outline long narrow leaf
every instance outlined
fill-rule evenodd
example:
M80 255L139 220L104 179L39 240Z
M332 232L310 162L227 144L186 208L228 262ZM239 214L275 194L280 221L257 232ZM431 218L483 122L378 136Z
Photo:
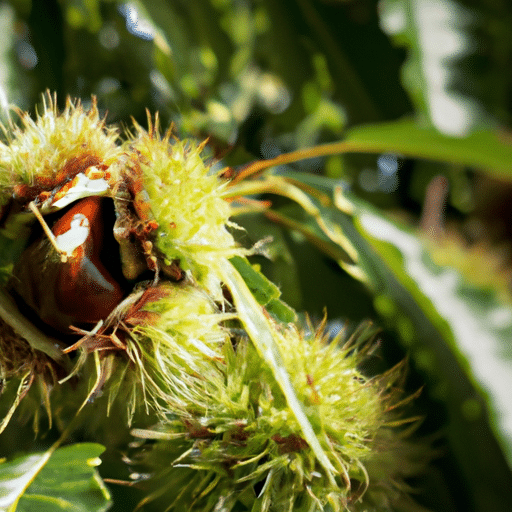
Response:
M341 141L285 153L271 159L255 161L244 167L234 181L238 182L249 176L271 167L283 165L307 159L332 155L356 153L395 153L406 157L443 162L472 167L507 180L512 180L512 139L505 133L490 129L475 131L464 138L445 135L431 127L423 126L410 118L396 121L356 126L347 131L345 138ZM240 187L254 188L254 184L240 182ZM237 188L227 189L227 194L236 192Z

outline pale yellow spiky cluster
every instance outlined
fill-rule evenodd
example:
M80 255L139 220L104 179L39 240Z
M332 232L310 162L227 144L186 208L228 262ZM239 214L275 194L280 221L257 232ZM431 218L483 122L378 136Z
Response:
M372 438L379 427L383 414L382 401L377 392L376 386L363 376L357 368L357 355L352 358L346 356L350 348L343 350L336 341L329 343L320 335L306 341L294 326L289 326L282 336L276 336L275 340L280 346L283 364L292 377L293 385L301 401L316 409L319 423L318 427L338 436L340 432L350 433L353 442L346 446L351 457L356 458L364 457L368 450L367 440Z
M73 103L68 97L63 112L58 111L55 98L48 94L43 97L44 103L43 111L33 120L27 112L17 112L22 121L22 126L11 126L6 130L7 143L0 142L0 186L4 188L19 183L33 185L35 177L53 177L72 159L87 154L97 156L102 163L109 166L120 158L123 150L117 145L118 131L114 128L106 127L104 119L100 118L99 111L94 100L89 109L85 109L80 102Z
M401 424L395 409L401 395L397 389L402 373L400 366L372 380L356 369L366 355L369 345L356 339L343 346L325 337L321 328L312 336L306 336L293 325L282 331L284 364L292 377L298 397L308 410L309 417L319 437L325 440L329 456L339 476L333 484L317 461L310 447L303 441L301 429L273 377L248 340L239 340L235 350L230 343L209 343L209 352L198 349L189 339L185 345L180 340L181 333L193 333L190 326L176 333L175 326L180 323L175 318L167 326L161 321L157 329L145 330L155 348L144 357L154 360L153 367L161 366L157 373L166 374L164 386L168 409L157 431L145 430L140 432L140 437L163 439L161 447L179 461L179 467L165 470L166 502L176 502L168 510L181 510L193 497L196 489L208 487L196 504L195 510L205 510L223 496L252 496L257 482L264 486L258 499L262 503L261 510L320 510L331 505L334 510L392 510L391 503L400 496L400 477L410 471L407 459L398 452L409 448L387 424ZM364 495L368 500L377 499L376 507L359 499ZM231 510L235 501L225 504L225 510ZM175 414L184 421L169 421ZM381 492L381 485L391 486L386 492ZM209 315L196 317L203 322ZM182 482L183 473L188 475Z
M221 313L212 300L204 291L188 284L162 284L159 289L166 292L166 296L146 306L145 311L158 315L153 322L139 325L132 330L131 336L134 341L133 349L141 351L143 364L137 365L142 385L152 408L164 418L170 413L180 411L180 415L188 415L197 401L205 398L205 389L209 387L209 381L219 372L212 363L223 358L223 346L230 341L229 331L220 325L223 320L227 320L233 316Z
M248 253L237 246L232 234L228 230L228 226L237 227L229 221L231 213L230 205L220 196L227 183L220 181L217 173L211 172L202 155L204 145L188 140L170 140L171 134L170 130L161 138L157 123L154 128L150 125L149 133L136 124L137 135L131 140L127 141L127 151L137 154L138 162L143 172L144 187L149 197L153 214L159 225L155 243L169 260L179 259L181 267L185 270L191 269L194 278L209 290L216 298L220 297L220 284L211 271L211 263L218 258L225 258Z

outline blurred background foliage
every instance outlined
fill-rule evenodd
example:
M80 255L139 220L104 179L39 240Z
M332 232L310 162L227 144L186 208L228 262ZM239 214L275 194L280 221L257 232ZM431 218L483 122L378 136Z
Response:
M178 137L210 138L211 156L235 167L255 159L273 157L283 152L370 133L378 148L367 153L308 159L284 170L307 172L311 184L342 183L373 215L396 220L414 241L421 240L433 275L447 264L462 274L461 294L474 321L500 314L493 334L500 345L499 359L511 363L511 304L512 168L509 164L512 114L512 4L504 0L148 0L125 2L113 0L19 0L0 3L0 102L4 113L9 104L33 111L45 89L56 92L61 107L67 95L81 98L86 105L94 94L108 121L128 127L131 117L146 126L146 109L159 112L164 127L173 122ZM439 456L423 479L411 483L418 491L418 501L436 511L509 511L512 506L512 427L499 422L499 414L511 420L512 392L508 411L490 407L490 419L480 410L493 401L496 388L512 385L510 363L503 374L476 371L456 335L451 346L443 329L455 331L448 314L435 312L449 327L426 328L429 309L422 302L421 282L407 270L406 249L398 259L395 252L363 229L350 235L352 243L365 237L367 264L387 286L368 288L311 245L295 230L286 230L258 215L239 219L248 230L242 242L247 245L270 234L272 262L254 259L282 289L284 299L299 311L306 311L318 320L326 307L334 329L372 317L383 327L380 364L393 364L411 349L411 391L426 383L426 391L415 406L425 419L419 434L436 437ZM113 489L116 510L127 510L125 493ZM12 428L0 438L1 450L12 452ZM447 148L447 158L423 158L442 146ZM431 349L444 365L430 365ZM442 386L457 388L450 402ZM478 139L480 133L494 137L489 144ZM414 332L419 332L420 346L413 347ZM101 469L105 477L112 468L107 462ZM410 151L406 145L417 137L419 141ZM31 447L28 433L24 451Z

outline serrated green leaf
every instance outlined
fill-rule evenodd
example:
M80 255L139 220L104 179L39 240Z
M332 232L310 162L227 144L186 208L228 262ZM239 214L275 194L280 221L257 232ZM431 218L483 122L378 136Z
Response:
M85 512L105 512L111 505L109 493L95 468L100 462L98 458L105 449L102 445L91 443L80 443L60 448L55 451L21 456L11 461L0 464L0 511L11 512L55 512L62 511Z
M397 313L391 316L391 321L408 347L417 367L427 375L432 395L446 404L448 416L448 436L459 465L469 484L476 508L503 510L503 504L512 502L512 403L509 398L512 384L512 357L506 353L512 324L512 313L508 308L485 301L468 300L463 279L454 269L443 269L434 266L415 234L402 229L360 204L354 223L358 233L348 235L353 242L360 234L365 240L360 242L362 261L375 288L392 302Z
M356 221L356 228L369 242L378 255L411 296L411 300L417 304L440 333L467 376L473 384L486 398L495 432L505 448L512 468L512 403L510 399L510 387L512 383L512 358L510 354L510 335L512 331L512 310L506 304L499 304L493 294L486 294L466 283L460 274L453 268L440 268L431 261L426 250L416 235L401 228L374 212L359 210Z

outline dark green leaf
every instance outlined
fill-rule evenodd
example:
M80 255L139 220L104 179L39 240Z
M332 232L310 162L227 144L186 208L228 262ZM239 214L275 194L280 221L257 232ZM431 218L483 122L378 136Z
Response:
M481 131L476 131L463 138L444 135L433 128L423 127L411 120L401 120L394 122L358 126L348 131L345 141L349 146L347 151L375 153L391 152L414 158L420 158L469 166L508 179L512 179L512 139L509 134L491 130Z
M104 512L111 506L109 493L95 468L100 462L98 458L105 449L102 445L91 443L82 443L68 446L58 449L48 458L48 452L44 453L25 455L0 465L0 511L33 512L57 512L62 511L85 512Z

